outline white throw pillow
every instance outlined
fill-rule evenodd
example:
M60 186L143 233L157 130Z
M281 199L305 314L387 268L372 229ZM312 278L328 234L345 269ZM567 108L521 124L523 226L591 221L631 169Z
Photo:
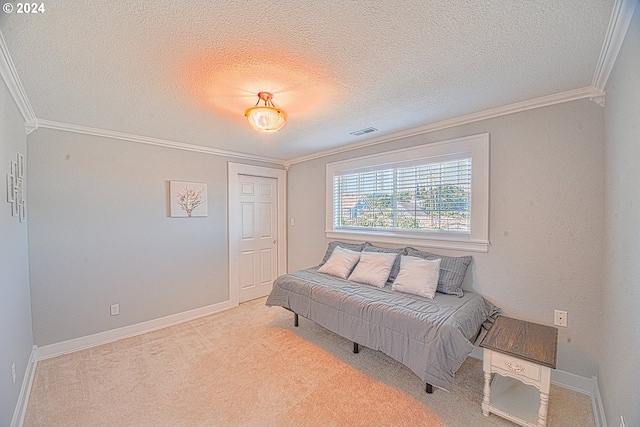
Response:
M394 253L361 252L360 259L356 267L349 277L349 280L361 283L369 284L378 287L383 288L389 276L395 260L398 255Z
M360 252L351 251L351 250L336 246L331 255L325 264L321 266L318 270L319 273L323 273L346 279L360 258Z
M401 256L400 267L400 271L392 286L392 290L421 296L432 299L434 298L438 283L441 259L430 260L409 256Z

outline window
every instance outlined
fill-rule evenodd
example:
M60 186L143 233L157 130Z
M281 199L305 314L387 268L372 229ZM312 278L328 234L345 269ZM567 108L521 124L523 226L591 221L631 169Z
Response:
M327 237L376 242L487 252L488 248L488 186L489 134L473 136L424 145L341 162L327 164Z

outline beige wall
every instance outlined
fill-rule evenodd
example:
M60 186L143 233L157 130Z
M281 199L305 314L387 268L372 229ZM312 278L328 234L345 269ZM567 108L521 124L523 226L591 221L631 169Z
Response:
M227 209L227 158L211 155L47 129L39 129L28 136L30 193L29 240L32 302L35 343L39 346L60 342L187 311L228 300ZM170 180L202 182L208 184L208 216L204 218L168 218L168 184ZM120 315L109 316L109 305L120 303Z
M587 100L580 100L492 119L292 165L289 171L288 209L290 218L295 218L295 226L289 226L289 271L319 264L328 241L325 237L325 164L329 162L426 143L485 132L491 134L490 236L491 246L488 253L472 253L474 260L465 286L482 294L499 306L509 315L546 324L552 324L554 309L568 310L569 328L560 328L558 368L586 377L596 374L600 324L600 289L602 284L604 171L603 112L601 107ZM432 252L450 255L456 253L433 250Z
M10 425L25 374L33 343L30 298L27 235L27 223L20 223L18 217L12 216L9 203L6 198L5 174L10 171L11 161L15 161L18 153L26 156L26 134L23 119L4 82L0 78L0 181L2 185L0 195L0 348L0 425L6 426ZM14 385L11 375L12 363L16 366L17 379Z
M606 89L605 126L606 156L606 171L604 281L601 297L603 306L602 331L602 343L600 357L599 385L609 426L617 427L623 414L627 426L640 426L640 385L638 369L640 365L640 262L640 7L636 7L635 13Z

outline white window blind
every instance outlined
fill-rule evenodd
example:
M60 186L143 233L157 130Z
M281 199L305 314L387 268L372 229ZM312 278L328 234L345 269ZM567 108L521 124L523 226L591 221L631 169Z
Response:
M326 164L327 191L326 198L326 234L327 238L365 241L410 246L487 252L489 247L489 134L481 134L444 141L433 142L408 148Z
M471 157L452 161L428 163L415 166L345 174L334 176L334 228L360 228L364 227L386 229L424 230L459 233L470 233L471 215L470 205L471 191Z

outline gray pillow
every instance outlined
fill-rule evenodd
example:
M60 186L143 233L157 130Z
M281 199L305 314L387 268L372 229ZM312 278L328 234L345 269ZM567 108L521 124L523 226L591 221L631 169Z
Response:
M346 243L338 241L331 241L328 245L326 252L320 264L321 266L325 264L333 252L336 246L340 246L340 247L354 251L361 252L366 243L356 244Z
M467 269L472 261L472 256L452 257L432 254L427 252L422 252L410 247L406 248L406 255L418 257L426 259L441 259L440 270L440 274L438 282L437 291L442 293L454 295L463 296L462 283L465 277Z
M398 255L395 260L390 272L389 278L387 280L387 284L392 283L396 278L399 272L400 268L400 255L406 255L406 248L395 249L378 247L366 242L364 245L363 252L373 252L394 253Z

